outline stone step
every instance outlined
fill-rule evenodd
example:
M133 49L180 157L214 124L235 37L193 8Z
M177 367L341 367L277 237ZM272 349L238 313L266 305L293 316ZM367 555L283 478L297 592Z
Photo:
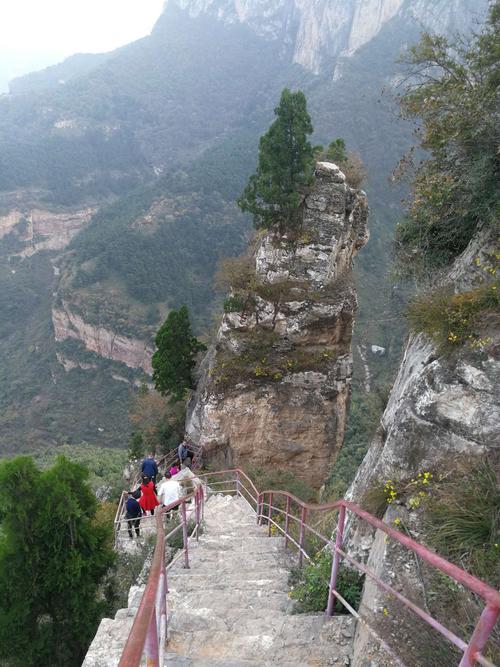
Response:
M204 664L196 662L208 659L223 659L229 662L237 656L238 660L248 661L263 665L281 665L288 664L296 667L309 665L342 667L349 664L353 629L342 620L329 619L325 633L322 628L322 618L318 621L313 617L312 625L309 618L300 618L298 623L293 623L289 627L288 622L292 617L273 619L265 618L236 621L232 629L222 630L218 629L176 632L169 633L169 651L174 651L179 655L189 656L193 665ZM328 641L324 641L328 633L330 636Z
M211 659L194 659L174 654L166 654L166 667L247 667L262 667L262 662L233 659L229 660Z
M286 591L289 573L285 570L281 572L273 571L271 577L268 569L258 571L254 570L247 573L244 577L240 574L228 573L223 579L212 577L208 580L206 574L198 571L195 575L191 570L185 571L193 573L179 578L169 579L169 589L171 593L186 594L198 592L200 590L210 591L215 593L229 589L236 591L256 590L265 589Z

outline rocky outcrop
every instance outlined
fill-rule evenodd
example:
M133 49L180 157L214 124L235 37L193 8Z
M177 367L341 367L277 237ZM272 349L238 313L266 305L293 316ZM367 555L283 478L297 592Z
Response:
M256 287L246 297L246 303L238 311L225 314L218 333L216 345L209 351L203 364L197 392L188 409L187 434L204 447L204 460L218 466L264 466L291 470L316 488L323 483L330 462L343 441L352 374L351 335L357 297L351 279L352 258L367 241L367 202L363 192L353 190L346 185L344 175L332 163L319 163L316 168L315 183L304 199L301 237L295 241L269 233L259 240L252 261Z
M52 311L52 319L56 341L60 342L70 338L80 341L84 344L86 349L99 355L104 358L120 362L132 368L141 369L148 375L152 373L151 360L153 350L145 341L127 337L105 328L86 322L81 315L76 313L63 301L61 306L54 307ZM65 369L70 370L66 363Z
M468 29L474 20L481 19L488 6L486 0L420 0L410 3L403 0L292 0L178 0L168 0L189 11L190 15L195 17L205 13L227 24L245 23L261 37L274 40L285 39L293 44L293 61L317 74L339 56L352 54L376 37L385 24L398 15L417 23L424 29L439 32Z
M411 334L407 343L403 359L378 431L346 497L362 505L370 489L382 488L386 480L403 480L413 478L424 471L437 470L451 472L461 455L466 455L468 460L479 459L500 449L500 331L498 316L485 319L484 347L474 350L465 346L449 355L443 356L426 334ZM367 561L383 580L408 593L415 602L425 607L425 580L413 555L384 540L383 535L353 523L349 535L350 548L358 551L360 558ZM453 285L456 292L467 291L480 280L492 279L492 273L484 270L498 252L495 234L486 232L478 235L455 263L444 280ZM397 632L403 643L412 636L411 627L415 617L406 620L399 613L399 627L381 622L383 609L387 602L387 596L374 586L366 586L362 602L363 609L374 618L384 637L390 640L390 634ZM398 503L388 507L383 520L390 525L397 516L412 534L422 541L421 515ZM361 667L366 664L366 657L377 645L361 625L356 640L353 667ZM386 657L372 664L395 665ZM406 585L407 581L413 582L411 588ZM422 658L422 665L429 664Z
M377 479L411 476L424 468L430 468L443 461L452 460L459 453L466 452L470 457L483 455L486 451L500 446L500 397L497 390L500 385L500 331L494 322L486 322L488 343L479 351L465 347L450 356L441 355L426 334L412 334L407 343L402 362L382 418L378 435L372 444L349 493L350 498L359 499L367 488ZM487 234L482 234L473 240L451 269L446 279L452 283L457 293L470 289L477 280L489 275L480 267L488 263L488 257L497 253L496 239Z
M41 250L61 250L67 247L72 239L90 220L96 209L88 208L71 211L57 212L39 208L31 208L27 210L17 208L10 211L7 215L0 217L0 239L9 234L14 234L22 247L16 254L21 257L29 257Z

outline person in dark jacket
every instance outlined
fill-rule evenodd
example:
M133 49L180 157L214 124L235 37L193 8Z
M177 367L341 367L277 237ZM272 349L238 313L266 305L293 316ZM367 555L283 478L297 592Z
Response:
M128 498L126 502L126 515L128 532L131 539L133 539L133 535L132 528L135 528L136 535L140 538L140 519L142 515L141 507L136 497L136 492L128 492Z
M183 441L182 441L178 447L178 457L181 464L181 467L185 466L187 462L187 459L190 457L190 453L185 440Z
M156 487L156 480L158 473L158 467L156 462L152 453L150 453L147 458L143 459L141 470L143 478L146 475L153 483Z

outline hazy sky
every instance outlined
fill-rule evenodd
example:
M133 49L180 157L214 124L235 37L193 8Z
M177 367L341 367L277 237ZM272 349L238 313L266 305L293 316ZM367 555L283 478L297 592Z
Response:
M0 0L0 51L37 52L62 53L67 56L77 52L95 52L108 51L149 33L156 19L160 15L164 0Z

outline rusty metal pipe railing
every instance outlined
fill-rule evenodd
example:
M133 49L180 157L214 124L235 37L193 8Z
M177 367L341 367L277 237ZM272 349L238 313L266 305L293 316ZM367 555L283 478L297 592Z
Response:
M188 533L187 528L188 518L186 504L194 499L195 505L194 513L196 518L194 532L199 530L199 522L201 515L199 506L202 502L203 489L200 487L190 494L158 510L155 515L157 538L153 559L147 583L127 641L119 663L119 667L138 667L145 653L147 667L163 667L167 627L167 616L166 595L168 587L167 578L167 568L165 564L165 541L181 527L183 531L183 547L181 551L185 557L185 567L189 567L188 552ZM165 536L163 519L166 512L180 506L181 510L182 522Z
M199 475L199 477L231 477L220 482L210 481L211 486L224 486L226 493L235 493L242 498L252 507L244 492L254 501L258 524L267 521L269 535L273 524L285 538L285 545L292 544L297 548L299 563L305 558L310 559L305 543L306 531L319 539L332 550L332 567L328 595L328 605L325 613L329 615L333 612L333 604L335 597L361 622L366 626L377 640L402 664L398 657L379 635L375 629L350 606L336 589L337 577L341 558L370 578L380 588L395 597L409 609L464 653L458 667L471 667L477 662L486 667L496 667L481 654L496 623L500 612L500 592L441 557L409 537L392 528L353 503L343 500L325 504L306 503L290 493L276 490L258 491L249 477L240 468ZM358 562L343 550L344 529L347 511L374 528L383 532L419 557L430 566L439 570L484 600L486 605L468 643L459 638L428 613L382 580L364 564ZM330 535L335 534L335 543L331 537L323 535L307 521L313 512L328 512L338 510L337 525L330 530ZM199 530L199 520L203 513L204 494L201 486L197 492L202 511L196 511L196 530ZM299 535L297 541L290 531L291 521L298 529ZM285 517L284 527L274 519L275 513ZM120 667L139 667L137 663L120 663ZM285 508L278 506L284 500ZM187 560L187 541L186 543L185 557ZM156 583L161 584L160 575Z

